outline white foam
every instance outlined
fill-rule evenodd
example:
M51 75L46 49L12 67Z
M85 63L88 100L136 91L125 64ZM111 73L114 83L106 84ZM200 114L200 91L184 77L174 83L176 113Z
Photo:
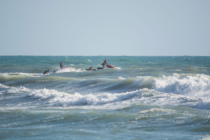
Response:
M207 135L201 140L210 140L210 136L208 135Z
M23 93L27 93L31 91L31 90L21 86L22 87L16 87L18 88L14 87L11 87L5 92L10 93L16 94L19 93L17 94Z
M210 89L210 77L205 75L201 75L189 76L182 77L179 75L175 74L172 76L167 76L169 77L164 76L161 78L157 78L155 79L154 88L156 91L168 93L180 94L185 95L197 97L209 97Z
M4 88L5 89L10 87L8 86L6 86L0 83L0 88Z
M26 93L30 92L31 90L21 86L22 87L12 87L6 86L2 84L0 84L0 93L2 94L11 93L15 94Z
M134 91L119 93L111 94L113 93L102 93L94 94L90 93L85 95L78 93L72 94L64 92L60 92L55 90L43 89L28 89L24 87L10 87L0 84L0 94L9 93L26 93L31 98L38 100L42 103L47 104L47 106L60 107L58 106L73 107L77 106L83 107L90 106L94 108L113 108L117 107L122 108L125 106L128 106L134 103L144 103L150 105L159 105L157 106L166 105L170 105L175 106L184 105L194 107L200 109L210 109L210 77L206 75L183 75L175 74L171 76L164 76L159 78L155 78L150 76L139 76L135 78L128 78L118 77L125 82L131 80L132 86L145 86L150 85L148 90L147 88ZM35 105L31 102L30 106Z
M19 87L12 87L6 86L2 84L0 84L0 95L3 94L5 94L10 93L11 95L11 93L14 94L29 93L31 90L21 86Z
M120 80L125 80L127 78L119 77Z
M116 102L128 99L139 94L140 92L138 91L136 91L123 93L116 94L118 93L113 94L109 93L91 94L83 95L79 93L71 94L70 94L63 92L59 92L55 90L42 89L40 90L35 90L30 93L30 97L35 98L39 98L39 100L47 101L51 106L63 106L82 105L101 105L112 102Z
M5 93L5 90L9 88L9 87L4 85L0 83L0 95Z
M20 76L24 77L25 76L30 77L34 77L36 75L43 75L41 74L28 73L16 72L14 73L0 73L0 76L11 77L19 77L17 76L21 77Z
M77 69L70 67L72 68L67 68L61 69L56 71L56 73L60 73L71 72L83 72L85 71L81 69Z
M122 69L119 67L115 67L115 69Z
M139 113L143 113L156 112L174 112L175 114L175 110L168 109L158 108L151 108L153 109L145 110L138 112Z
M199 109L210 109L210 77L206 75L201 74L193 75L185 75L185 76L177 74L172 75L174 76L167 76L169 77L164 76L161 78L155 78L154 81L154 90L159 92L168 93L168 95L172 94L176 94L165 100L163 101L164 103L165 104L170 101L173 103L179 104L183 103L188 104L192 101L191 105ZM178 97L175 99L171 98L173 97Z

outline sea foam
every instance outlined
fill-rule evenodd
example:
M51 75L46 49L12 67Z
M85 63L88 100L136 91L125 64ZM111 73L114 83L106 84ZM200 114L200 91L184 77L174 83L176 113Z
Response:
M117 94L118 93L113 94L109 93L91 94L83 95L79 93L70 94L68 93L63 92L59 92L55 90L42 89L40 90L35 90L33 91L28 95L32 98L37 98L40 100L47 101L52 106L60 106L85 105L100 105L113 102L119 102L131 98L140 94L140 92L138 91L129 92Z
M174 76L167 76L169 77L164 76L161 78L155 78L154 86L154 90L160 92L180 95L180 97L176 100L180 100L180 102L187 102L194 101L197 103L193 106L196 108L203 109L210 109L209 104L210 106L210 77L206 75L200 74L189 76L190 75L183 76L176 74L172 75Z

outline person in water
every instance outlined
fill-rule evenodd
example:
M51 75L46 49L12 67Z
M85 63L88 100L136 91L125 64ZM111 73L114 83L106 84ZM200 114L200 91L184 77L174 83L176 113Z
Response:
M87 70L92 70L93 66L92 66Z
M60 67L61 69L65 68L65 65L64 67L63 62L60 63Z
M42 74L47 74L49 71L49 69L43 72L45 73Z
M107 63L106 61L108 60L106 58L105 61L102 63L103 69Z

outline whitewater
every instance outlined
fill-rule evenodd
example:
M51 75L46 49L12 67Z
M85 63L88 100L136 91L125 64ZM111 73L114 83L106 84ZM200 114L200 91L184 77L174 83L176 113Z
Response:
M210 139L210 57L206 56L152 56L80 56L0 56L0 139L71 139L188 139L203 140ZM116 68L106 68L94 71L88 71L84 70L92 66L96 69L100 66L106 58L108 64L112 65ZM70 68L60 69L59 65L61 61ZM43 76L43 72L49 69L51 71Z

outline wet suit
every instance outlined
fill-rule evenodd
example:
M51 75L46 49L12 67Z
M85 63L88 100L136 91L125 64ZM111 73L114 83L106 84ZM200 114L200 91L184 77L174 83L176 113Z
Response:
M49 71L50 70L46 70L46 72L45 70L43 74L47 74Z
M92 65L91 67L87 70L92 70Z
M103 69L107 63L106 60L102 63Z
M63 62L60 63L60 67L61 69L65 68L65 65L64 67Z

